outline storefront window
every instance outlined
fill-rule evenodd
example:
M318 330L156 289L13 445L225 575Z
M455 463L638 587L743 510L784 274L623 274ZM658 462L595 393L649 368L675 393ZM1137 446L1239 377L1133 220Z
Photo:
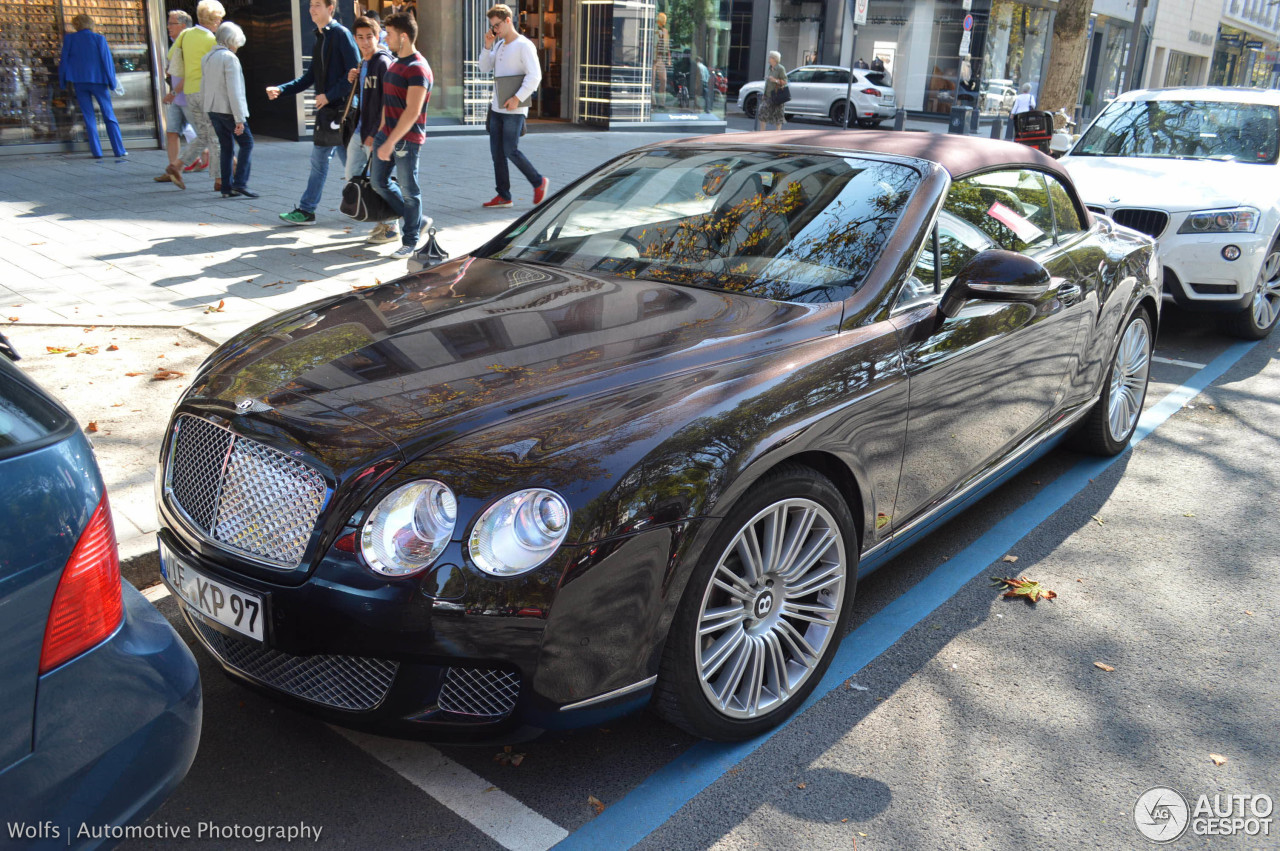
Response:
M1053 14L1050 10L1008 0L993 0L986 34L982 64L982 77L989 91L993 85L1005 86L1018 92L1024 83L1030 84L1032 93L1038 97L1047 52L1052 32Z
M62 33L73 31L71 19L80 13L92 16L95 30L105 37L113 57L117 76L126 94L113 97L113 106L124 139L155 139L157 133L150 51L142 0L86 0L82 3L59 0L29 0L25 3L0 3L0 145L86 142L87 130L72 90L60 88L58 69L62 46ZM107 142L105 125L98 114L96 121L102 141Z
M725 69L729 53L728 1L714 0L657 0L656 4L631 0L582 0L577 22L576 119L594 123L654 121L723 120L727 85Z

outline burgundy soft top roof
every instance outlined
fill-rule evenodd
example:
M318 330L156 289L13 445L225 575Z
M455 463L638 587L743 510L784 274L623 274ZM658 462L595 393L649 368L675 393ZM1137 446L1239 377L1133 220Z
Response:
M762 145L804 146L829 150L862 151L918 158L938 163L954 178L995 167L1026 166L1055 174L1069 185L1073 185L1067 173L1057 161L1027 146L1012 142L952 134L906 131L845 131L837 129L812 129L723 134L678 141L673 144Z

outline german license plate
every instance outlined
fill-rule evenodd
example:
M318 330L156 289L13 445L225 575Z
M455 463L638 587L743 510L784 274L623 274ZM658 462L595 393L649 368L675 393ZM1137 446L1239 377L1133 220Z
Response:
M895 102L895 96L890 95L888 96L882 96L881 101L882 105L892 106Z
M189 607L205 617L260 643L264 642L265 607L261 596L231 586L207 576L189 564L178 558L162 544L160 548L162 573L168 584Z

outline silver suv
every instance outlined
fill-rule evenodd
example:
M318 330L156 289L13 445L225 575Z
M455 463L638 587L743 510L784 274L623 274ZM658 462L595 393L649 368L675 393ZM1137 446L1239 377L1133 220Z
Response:
M827 118L837 124L843 124L846 103L852 103L853 110L850 114L850 125L873 127L894 116L897 106L896 95L888 72L855 69L851 101L846 101L850 69L837 66L807 65L792 70L786 75L792 98L785 106L785 115ZM738 106L749 117L755 118L765 82L756 81L744 85L739 92Z

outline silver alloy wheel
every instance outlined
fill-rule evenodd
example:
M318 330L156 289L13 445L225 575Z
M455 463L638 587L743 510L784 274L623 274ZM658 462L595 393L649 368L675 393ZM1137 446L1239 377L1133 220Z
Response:
M1145 394L1151 354L1151 339L1146 322L1134 318L1126 330L1117 351L1111 377L1108 414L1108 425L1112 439L1123 442L1135 426Z
M1252 304L1253 320L1258 329L1267 329L1275 321L1280 308L1280 250L1273 250L1266 258L1260 273Z
M717 712L734 719L750 719L779 708L805 683L823 657L834 636L844 602L847 564L844 541L834 516L820 504L807 498L781 500L763 509L739 530L716 564L699 609L695 662L703 693Z

